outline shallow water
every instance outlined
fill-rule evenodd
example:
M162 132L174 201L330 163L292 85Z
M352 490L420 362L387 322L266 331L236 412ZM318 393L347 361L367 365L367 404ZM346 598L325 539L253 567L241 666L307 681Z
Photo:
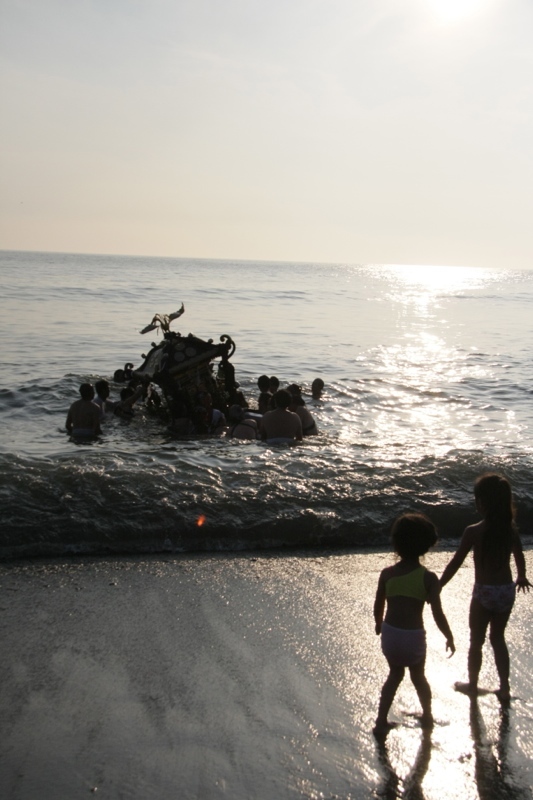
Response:
M0 498L2 502L2 554L231 548L327 542L383 543L394 516L410 507L428 511L435 519L444 537L456 537L474 517L470 491L475 477L488 468L506 472L515 490L522 532L530 536L533 530L532 363L531 359L533 272L456 268L294 264L3 252L0 261L5 310L0 325L5 347L0 409ZM158 334L138 335L155 313L171 313L183 302L187 311L172 327L207 339L229 334L238 345L233 361L243 392L254 402L260 373L277 374L283 385L295 381L308 393L314 376L324 377L327 392L318 404L307 398L321 433L294 450L216 440L180 440L169 433L165 423L141 408L131 423L110 419L99 442L77 446L64 435L65 414L82 381L108 378L128 360L138 366Z

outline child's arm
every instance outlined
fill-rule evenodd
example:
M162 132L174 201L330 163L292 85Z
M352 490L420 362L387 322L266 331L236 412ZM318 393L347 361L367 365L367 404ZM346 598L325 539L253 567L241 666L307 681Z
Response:
M374 605L374 609L375 631L378 636L381 632L381 627L384 615L386 600L384 570L380 576L378 583Z
M446 649L451 651L450 655L454 655L455 649L454 638L447 620L442 608L440 594L440 587L438 579L435 573L429 573L428 577L430 584L428 596L428 602L431 606L433 616L438 628L442 632L446 639Z
M461 566L472 547L474 543L474 533L471 527L469 527L464 530L463 536L456 552L446 567L439 581L441 588L445 586L453 577Z
M517 578L515 582L518 591L522 590L524 593L530 589L531 585L526 576L526 566L520 537L518 533L516 533L513 545L513 554L517 571Z

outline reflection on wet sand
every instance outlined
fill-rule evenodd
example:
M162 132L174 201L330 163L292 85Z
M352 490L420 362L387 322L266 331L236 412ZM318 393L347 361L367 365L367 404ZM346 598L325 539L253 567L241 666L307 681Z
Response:
M508 706L502 706L500 713L500 721L496 741L491 741L476 697L471 697L470 722L475 758L475 777L480 800L503 800L507 798L514 800L531 800L532 796L531 789L521 783L519 777L514 770L509 757L510 723L510 711Z
M432 750L431 731L426 729L422 733L420 744L411 769L404 779L401 779L393 768L389 754L389 747L386 738L377 738L377 750L379 764L383 773L383 781L376 791L376 796L390 800L400 797L415 800L424 800L424 794L422 788L422 783L429 766Z
M433 692L435 724L431 732L421 730L416 692L409 681L402 684L391 717L397 725L378 747L371 733L385 670L371 618L376 580L389 554L322 551L310 552L191 555L161 558L101 558L0 565L1 612L0 689L0 782L4 797L45 800L95 796L155 800L178 797L208 800L326 800L403 797L416 800L525 800L533 783L533 605L521 597L521 613L513 615L509 626L513 695L510 711L503 711L493 692L481 696L471 709L469 698L453 689L468 652L468 617L465 611L471 593L472 569L460 569L445 603L460 650L456 661L445 659L440 630L428 624L428 674ZM483 686L497 686L494 662L486 658L481 678ZM446 551L432 554L430 564L439 574L450 557ZM533 574L533 551L527 551L528 569Z
M513 758L516 754L510 706L504 705L500 706L498 722L494 725L487 724L480 709L478 697L471 697L469 717L472 753L458 760L465 762L473 755L471 776L474 780L478 800L532 800L533 793L525 777L521 775L519 763L513 763ZM376 737L376 749L381 779L374 792L376 797L392 800L400 797L409 800L424 800L441 796L465 797L447 779L452 776L438 766L439 752L442 748L442 741L435 735L435 729L423 731L410 768L406 769L411 760L406 758L410 743L404 735L405 731L395 729L390 736ZM431 774L427 776L432 755L436 756L437 763L433 763ZM461 792L466 790L464 783ZM424 779L427 785L423 789Z

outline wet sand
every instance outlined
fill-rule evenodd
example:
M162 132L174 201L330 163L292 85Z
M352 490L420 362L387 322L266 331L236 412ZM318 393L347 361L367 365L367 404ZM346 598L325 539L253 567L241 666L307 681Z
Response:
M417 698L407 677L393 704L391 717L399 724L380 745L371 733L386 665L373 630L372 607L378 572L391 561L389 553L314 552L75 560L0 565L1 646L0 659L0 789L2 798L52 800L84 798L209 798L256 799L406 797L448 800L531 798L533 781L533 595L519 595L508 629L513 700L506 711L491 692L473 702L453 689L454 681L466 679L467 610L474 575L467 564L443 592L443 604L455 634L458 652L447 660L442 636L426 610L428 638L427 674L433 689L436 724L430 733L419 727ZM491 653L487 644L481 684L491 690L498 686ZM445 551L429 555L426 565L440 573L449 556ZM529 575L533 575L533 553L526 552Z

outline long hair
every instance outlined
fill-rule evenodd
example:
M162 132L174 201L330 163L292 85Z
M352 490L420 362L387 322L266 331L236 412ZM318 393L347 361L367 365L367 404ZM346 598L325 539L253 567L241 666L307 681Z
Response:
M481 503L486 525L483 533L481 551L483 560L489 559L503 560L508 559L511 553L515 528L515 511L510 483L505 477L497 473L487 473L477 478L474 487L475 498Z

